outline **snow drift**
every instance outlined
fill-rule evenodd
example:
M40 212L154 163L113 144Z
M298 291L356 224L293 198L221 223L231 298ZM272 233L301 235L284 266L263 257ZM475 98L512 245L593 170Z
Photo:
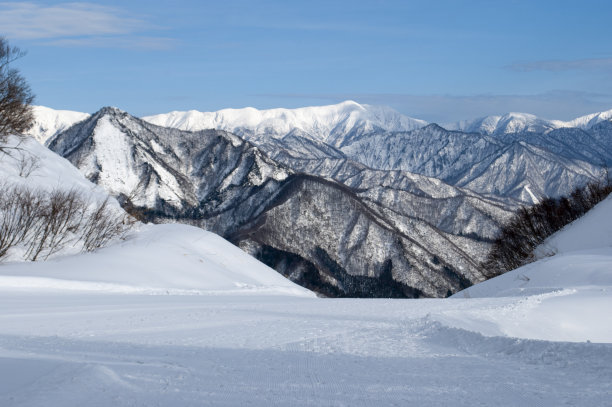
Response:
M166 224L162 225L143 225L126 240L92 253L57 258L46 262L5 264L0 269L0 289L37 290L67 290L146 294L181 294L248 293L281 294L313 297L313 293L291 282L215 234L191 226Z

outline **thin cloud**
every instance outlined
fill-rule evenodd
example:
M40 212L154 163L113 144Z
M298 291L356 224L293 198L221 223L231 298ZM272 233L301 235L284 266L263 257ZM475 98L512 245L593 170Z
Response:
M596 58L594 59L564 60L554 60L538 61L523 63L515 63L507 66L508 69L519 72L547 71L550 72L573 71L584 70L612 70L612 58Z
M45 45L68 47L89 47L106 48L111 47L115 48L134 49L165 50L173 49L178 42L175 39L162 37L147 37L143 36L121 37L106 36L105 37L68 38L46 41Z
M130 17L122 9L84 2L64 3L53 5L43 5L31 2L1 2L0 7L0 25L3 35L9 38L43 41L45 45L66 46L93 46L164 49L171 47L173 39L136 35L145 31L158 28L142 19Z

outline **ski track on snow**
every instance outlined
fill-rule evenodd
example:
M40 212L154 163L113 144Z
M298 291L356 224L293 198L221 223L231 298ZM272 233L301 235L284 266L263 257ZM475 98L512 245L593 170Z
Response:
M612 344L555 342L486 335L443 324L436 319L447 312L466 310L489 312L501 309L533 307L536 301L513 298L462 300L331 300L283 297L181 296L106 295L35 293L4 293L0 299L0 373L0 406L92 405L172 406L220 405L313 405L361 406L422 404L431 405L610 405L612 364Z

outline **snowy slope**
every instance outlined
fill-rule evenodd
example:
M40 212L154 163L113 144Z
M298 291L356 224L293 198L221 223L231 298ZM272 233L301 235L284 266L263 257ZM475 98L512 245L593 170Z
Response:
M74 192L92 209L103 202L107 201L109 211L121 218L125 215L117 200L109 196L103 188L88 181L70 162L49 150L32 137L20 138L13 136L9 136L3 145L3 149L0 153L0 188L10 190L15 187L24 188L35 193L39 192L48 193L53 191ZM3 260L19 260L23 258L23 246L17 245L11 249ZM79 252L81 248L71 244L51 256Z
M43 144L49 139L58 133L68 128L74 124L88 118L90 115L86 113L64 110L57 110L42 106L33 106L33 111L35 120L32 128L26 134L32 136L38 141Z
M522 336L527 335L543 339L561 338L568 341L589 341L606 342L612 338L612 245L612 197L609 197L583 216L549 238L535 251L540 260L481 283L456 294L452 298L518 297L530 310L522 315L516 315L517 309L511 308L506 311L508 321L500 323L500 316L492 314L488 317L453 314L439 320L451 325L496 335ZM510 323L518 318L520 323Z
M540 260L469 288L454 296L484 297L491 296L522 295L535 292L551 292L557 290L575 290L579 287L589 287L612 288L612 197L608 197L583 216L550 237L536 249L535 254Z
M312 292L296 285L217 235L192 226L168 225L142 225L125 240L92 253L64 257L45 262L29 263L13 263L0 266L0 289L39 290L61 290L150 294L257 293L305 296L315 296Z
M69 189L76 189L86 194L93 194L99 197L104 197L108 194L100 187L90 182L67 160L46 148L34 139L30 137L22 139L11 135L4 144L5 152L0 152L0 182L11 185L22 185L31 188L41 188L47 190L56 188Z
M438 178L453 185L469 189L481 194L509 197L530 204L545 196L559 196L568 193L574 188L596 180L600 168L597 164L601 162L600 144L593 140L591 136L579 130L584 139L581 144L577 145L577 138L572 135L565 137L557 132L550 133L558 136L554 151L548 150L553 142L551 137L525 137L526 141L519 138L515 140L509 136L500 139L476 133L449 131L435 124L409 132L371 134L343 147L342 151L351 159L373 168L384 170L403 170ZM576 149L581 149L590 144L592 155L576 154ZM531 145L531 138L536 142Z
M612 264L612 248L603 248L570 252L543 259L471 287L454 295L456 299L503 297L517 298L516 304L501 311L486 314L469 312L465 313L449 312L437 320L447 325L478 332L491 336L500 336L527 337L549 340L608 342L612 340Z
M537 255L542 256L553 254L568 254L575 251L595 249L612 247L612 196L610 196L598 204L582 217L548 238L537 250Z

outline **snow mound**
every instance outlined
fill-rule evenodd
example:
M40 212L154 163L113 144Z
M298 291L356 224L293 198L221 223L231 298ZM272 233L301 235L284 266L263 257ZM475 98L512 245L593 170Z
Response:
M258 294L314 297L313 293L289 281L272 269L261 263L217 235L195 227L176 224L144 225L126 240L91 253L63 257L44 262L26 263L11 263L0 266L0 289L93 291L106 293L159 294Z
M457 298L494 297L538 295L545 293L560 292L568 293L572 292L592 290L612 293L612 248L602 248L561 254L540 260L481 283L477 284L454 295Z

